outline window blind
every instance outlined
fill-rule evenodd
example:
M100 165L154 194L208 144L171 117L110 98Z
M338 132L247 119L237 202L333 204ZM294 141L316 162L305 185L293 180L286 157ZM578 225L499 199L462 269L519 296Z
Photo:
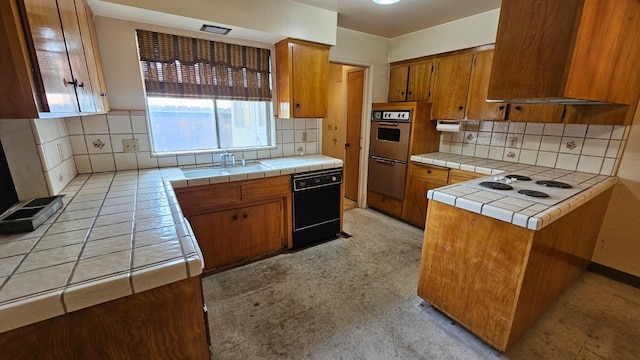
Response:
M148 96L199 98L210 98L247 101L271 101L270 74L270 50L259 48L141 30L137 30L137 34L141 67Z

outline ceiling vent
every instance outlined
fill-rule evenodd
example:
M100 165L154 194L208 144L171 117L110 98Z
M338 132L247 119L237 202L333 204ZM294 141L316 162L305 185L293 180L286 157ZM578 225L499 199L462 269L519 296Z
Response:
M203 24L201 28L199 29L202 31L219 35L227 35L231 30L230 28L226 28L212 25Z

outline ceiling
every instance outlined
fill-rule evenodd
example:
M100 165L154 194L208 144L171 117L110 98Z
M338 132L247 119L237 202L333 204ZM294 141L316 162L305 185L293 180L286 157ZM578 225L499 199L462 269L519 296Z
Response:
M370 0L294 0L298 2L337 12L338 16L338 26L345 28L389 38L393 38L423 29L491 10L499 8L502 0L402 0L396 4L386 5L375 4Z

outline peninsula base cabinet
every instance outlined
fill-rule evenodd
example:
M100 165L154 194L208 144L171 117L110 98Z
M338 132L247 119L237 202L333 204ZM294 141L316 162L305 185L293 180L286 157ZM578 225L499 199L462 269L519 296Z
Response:
M45 320L0 334L0 360L31 359L47 360L70 359L183 359L204 360L210 358L208 343L208 330L200 277L196 276L156 288Z
M518 340L553 303L571 283L579 277L590 262L612 191L610 188L542 229L535 231L438 202L429 202L418 287L418 295L496 349L503 351Z
M290 176L273 177L216 184L176 188L175 191L183 213L190 223L204 258L204 271L217 271L284 250L291 240L292 228L291 184Z

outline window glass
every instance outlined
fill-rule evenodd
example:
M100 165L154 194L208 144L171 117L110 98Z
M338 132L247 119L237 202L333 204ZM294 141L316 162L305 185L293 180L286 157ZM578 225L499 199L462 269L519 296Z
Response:
M274 120L271 114L271 102L204 99L196 98L148 97L147 100L152 141L154 152L159 153L210 151L221 149L266 147L271 145L271 132L274 126Z

